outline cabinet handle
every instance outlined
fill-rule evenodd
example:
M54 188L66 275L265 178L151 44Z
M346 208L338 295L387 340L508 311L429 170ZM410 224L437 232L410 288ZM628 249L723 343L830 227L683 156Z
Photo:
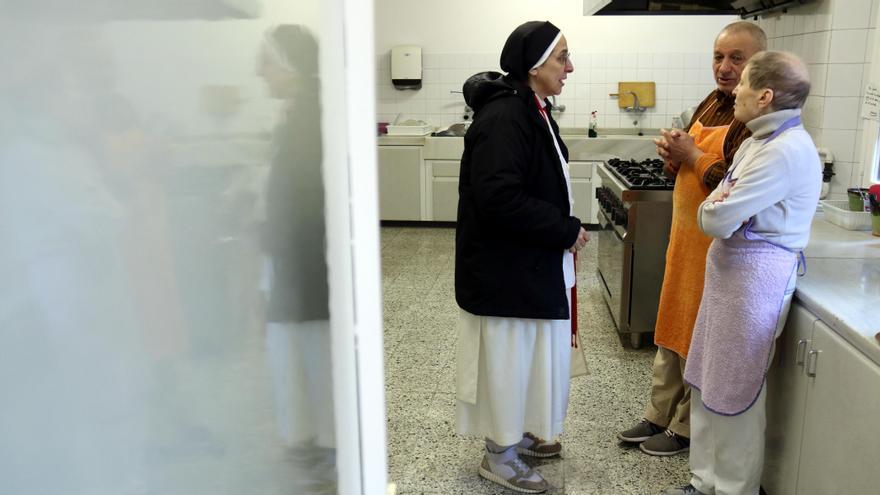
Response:
M797 342L796 355L796 364L802 366L803 366L805 362L806 352L806 347L809 341L805 339L801 339Z
M806 370L806 375L810 377L816 377L817 360L820 351L815 349L811 349L808 354Z

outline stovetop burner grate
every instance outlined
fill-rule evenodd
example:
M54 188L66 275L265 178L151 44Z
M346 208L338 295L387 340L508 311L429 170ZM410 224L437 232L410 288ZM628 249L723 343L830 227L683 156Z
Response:
M630 160L611 159L607 163L612 172L628 187L635 190L671 190L674 186L674 180L667 177L663 172L663 161L659 159L647 159L642 161Z

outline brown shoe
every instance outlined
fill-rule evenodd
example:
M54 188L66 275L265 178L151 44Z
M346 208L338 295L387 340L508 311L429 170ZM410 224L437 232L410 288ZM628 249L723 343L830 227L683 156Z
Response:
M532 457L544 458L556 456L560 454L562 449L561 443L557 441L553 442L547 442L526 431L523 438L517 446L517 453Z

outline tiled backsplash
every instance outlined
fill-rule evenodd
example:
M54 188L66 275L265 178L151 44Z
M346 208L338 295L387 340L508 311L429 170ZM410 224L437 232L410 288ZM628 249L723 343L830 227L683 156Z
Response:
M770 48L794 52L804 59L810 71L812 87L803 115L805 125L819 147L829 148L833 153L836 176L832 180L829 198L834 199L845 199L847 188L862 182L863 162L861 141L862 133L861 103L870 72L870 62L876 42L876 28L874 24L880 0L826 0L790 9L786 15L760 19L758 23L768 35Z
M557 99L557 105L565 105L565 111L555 115L562 127L588 127L592 110L597 110L599 126L605 128L632 128L635 115L618 108L618 99L608 95L616 92L618 81L654 81L656 85L656 106L639 115L639 122L643 128L670 127L673 117L689 107L697 105L714 87L711 69L711 53L579 53L573 55L574 72L569 75L562 93ZM423 120L433 125L442 126L461 121L465 110L465 103L460 93L463 82L474 73L490 70L498 71L499 53L423 53L423 87L419 90L398 90L392 87L390 76L390 56L386 53L377 58L377 117L379 121L393 122L395 118Z

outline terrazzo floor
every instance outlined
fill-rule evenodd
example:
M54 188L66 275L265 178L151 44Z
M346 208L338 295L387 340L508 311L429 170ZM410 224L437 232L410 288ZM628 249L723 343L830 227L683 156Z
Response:
M455 435L455 332L458 309L454 299L454 229L447 227L387 227L381 229L382 266L384 298L386 397L389 464L389 481L397 484L399 494L515 494L479 477L476 471L482 455L482 440ZM688 479L687 455L652 457L617 441L615 433L632 425L641 416L649 392L651 363L656 349L652 347L635 350L623 346L602 297L596 276L596 248L595 239L579 254L578 290L581 348L585 351L590 374L572 379L562 458L538 464L541 471L555 487L548 493L577 495L594 494L656 494L666 487L684 485Z

